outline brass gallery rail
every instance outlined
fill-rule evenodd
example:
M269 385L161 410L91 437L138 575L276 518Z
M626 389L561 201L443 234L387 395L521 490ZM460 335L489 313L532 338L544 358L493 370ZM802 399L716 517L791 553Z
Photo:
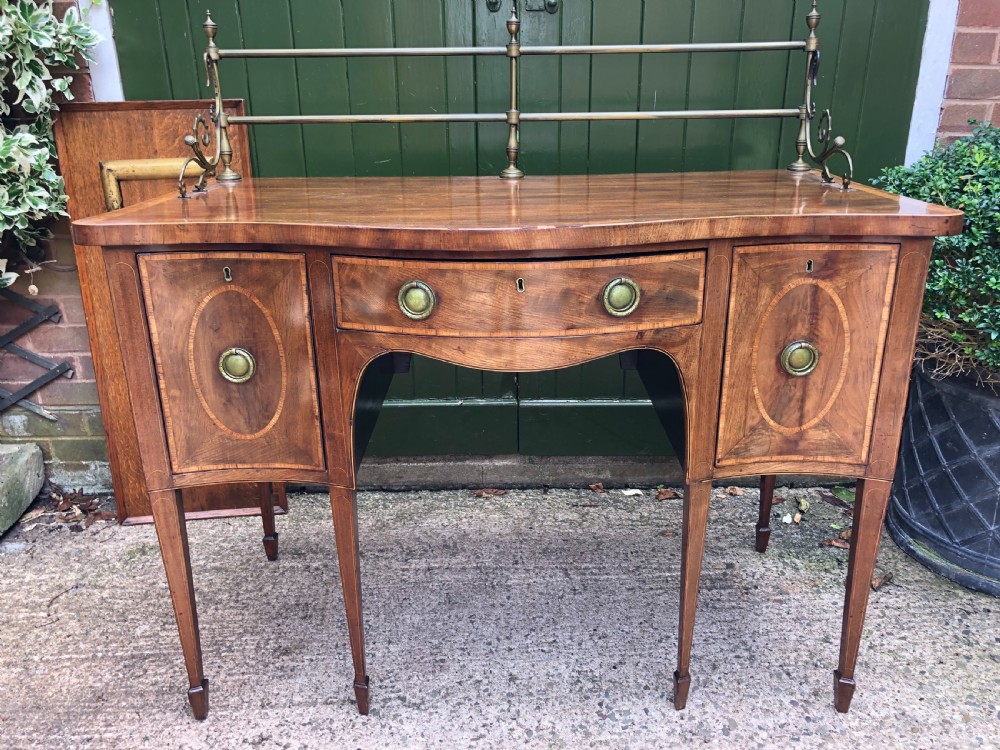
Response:
M811 124L818 114L811 93L817 81L820 56L817 32L821 17L815 0L806 18L809 34L804 41L620 45L522 46L520 40L519 0L512 0L512 13L506 25L510 38L506 46L474 47L338 48L280 49L222 49L214 42L219 29L208 13L203 28L209 41L204 54L208 85L214 90L214 101L207 119L199 114L192 131L184 140L195 152L189 160L197 163L204 171L194 190L203 190L210 175L222 182L240 181L241 176L231 168L232 152L228 131L229 125L473 122L503 122L508 123L507 166L499 175L505 179L519 179L525 175L518 165L521 122L562 121L717 119L744 118L799 118L800 125L795 144L797 158L787 168L794 172L809 171L806 155L821 168L824 182L835 181L827 163L834 154L841 154L847 163L841 186L848 190L852 179L853 164L842 137L832 137L831 116L829 109L820 114L816 141L821 150L817 153L812 141ZM506 56L509 60L510 108L504 113L439 113L417 114L229 116L223 110L218 65L222 59L420 57L426 56ZM521 112L519 94L519 58L526 55L571 55L779 51L805 50L806 58L803 102L796 108L536 113ZM212 143L209 121L215 126L215 153L210 156L204 152ZM182 198L186 193L182 169L179 188Z

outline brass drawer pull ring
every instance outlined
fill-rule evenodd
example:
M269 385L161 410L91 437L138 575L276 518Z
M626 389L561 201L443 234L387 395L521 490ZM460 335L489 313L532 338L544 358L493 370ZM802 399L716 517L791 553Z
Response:
M782 351L780 359L782 368L791 376L800 377L810 374L818 364L820 356L819 350L811 343L804 340L789 343Z
M407 282L400 287L397 299L400 310L408 317L414 320L423 320L429 317L432 313L436 304L436 295L429 285L419 280L413 280Z
M246 382L252 378L255 373L256 365L253 355L245 349L237 347L232 347L223 351L219 358L219 370L223 377L230 382L238 384Z
M624 317L630 315L638 306L641 294L638 284L630 278L624 276L611 280L605 287L603 293L603 303L606 310L610 315L617 317Z

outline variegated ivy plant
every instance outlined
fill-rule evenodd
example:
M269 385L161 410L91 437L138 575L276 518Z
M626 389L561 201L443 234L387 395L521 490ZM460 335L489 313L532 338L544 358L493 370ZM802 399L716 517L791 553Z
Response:
M13 265L27 266L29 272L37 269L38 256L31 250L48 235L47 223L52 217L65 215L66 197L62 180L54 168L55 154L52 135L52 111L57 108L56 95L69 100L71 76L58 72L78 69L78 56L88 58L89 51L98 41L98 35L84 22L77 7L70 7L60 20L54 13L51 0L0 0L0 129L0 256L10 259Z

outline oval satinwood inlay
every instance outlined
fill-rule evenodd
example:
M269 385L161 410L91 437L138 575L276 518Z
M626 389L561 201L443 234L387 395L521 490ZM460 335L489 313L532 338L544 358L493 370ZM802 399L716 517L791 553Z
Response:
M284 344L274 319L264 304L250 290L228 284L212 291L201 301L193 315L189 331L187 352L188 368L199 404L214 424L228 436L242 440L260 439L270 431L281 416L287 392L287 367ZM239 347L253 352L256 363L254 377L243 383L231 383L220 375L218 367L219 353L230 347Z
M843 302L835 289L823 280L809 278L791 282L776 294L763 315L755 337L752 366L752 388L755 401L762 417L771 427L784 434L793 434L812 428L829 413L841 391L847 375L850 361L850 326ZM800 339L809 340L821 354L815 369L806 377L793 377L781 370L781 353L788 344Z

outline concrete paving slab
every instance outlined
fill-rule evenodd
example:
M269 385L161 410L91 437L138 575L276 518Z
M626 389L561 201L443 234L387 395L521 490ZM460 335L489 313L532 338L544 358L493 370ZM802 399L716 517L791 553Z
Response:
M44 468L42 451L39 446L33 443L0 444L0 535L13 525L37 496L44 481Z
M777 504L770 551L762 556L752 550L756 492L733 498L718 490L712 508L687 710L678 713L671 707L671 676L675 660L681 502L612 492L515 490L501 497L476 498L466 491L360 494L360 520L372 709L369 717L357 716L329 509L324 495L292 496L289 515L280 519L281 559L271 564L264 558L257 519L236 519L189 524L212 709L206 722L191 719L179 646L153 528L98 523L75 534L56 524L15 529L0 541L0 748L660 748L995 748L1000 747L1000 601L962 589L908 559L885 537L877 570L893 573L893 582L872 594L852 713L842 716L833 710L831 672L836 664L847 551L818 546L846 521L841 510L821 501L817 489L778 490L812 502L800 525L779 522L792 503Z

